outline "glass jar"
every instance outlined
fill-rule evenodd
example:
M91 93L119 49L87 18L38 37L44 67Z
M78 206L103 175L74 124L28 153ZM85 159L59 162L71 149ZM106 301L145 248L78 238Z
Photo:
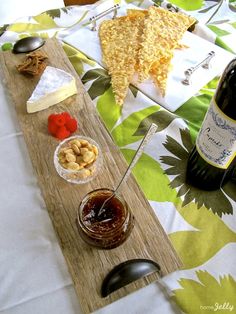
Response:
M114 190L102 188L89 192L81 202L78 209L77 222L78 230L81 237L87 244L104 249L111 249L119 246L129 237L134 225L134 217L125 200L121 196L117 194L107 202L102 211L100 210L104 201L111 196Z
M55 151L54 156L54 165L57 172L62 178L71 183L80 184L86 183L90 181L95 178L102 166L103 160L101 150L98 144L92 139L88 137L76 135L65 139L58 145ZM89 160L89 156L91 156L91 160Z

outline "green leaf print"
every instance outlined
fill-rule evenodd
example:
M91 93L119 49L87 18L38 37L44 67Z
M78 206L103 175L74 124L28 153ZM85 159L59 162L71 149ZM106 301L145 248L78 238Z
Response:
M201 270L196 272L197 278L198 276L198 281L183 278L178 281L181 286L181 288L173 291L174 294L172 298L179 305L181 309L184 313L193 314L221 313L236 313L236 300L235 296L236 290L236 282L231 275L226 275L222 276L218 279L214 278L211 274L206 271Z
M211 99L213 96L215 92L217 85L219 81L219 76L217 76L203 87L200 89L198 93L199 95L191 98L179 108L175 111L175 114L180 117L183 118L188 125L190 130L190 134L193 142L194 142L198 133L205 115L210 103Z
M28 33L21 33L19 36L20 39L23 38L31 36L36 36L36 37L38 36L44 39L48 39L49 38L49 34L46 32L39 32L41 33L34 32L30 32Z
M135 98L137 97L138 89L134 86L130 84L129 86L129 90L130 89L132 93Z
M161 156L161 161L170 167L165 170L166 175L175 175L176 177L170 182L170 186L174 189L179 188L177 196L183 196L183 206L195 201L199 209L203 204L207 209L212 210L213 213L218 214L221 218L222 214L232 214L233 210L232 205L227 196L230 195L233 200L236 201L236 197L235 193L236 186L233 181L229 182L222 188L218 190L214 191L207 191L201 190L191 185L186 182L186 172L188 157L192 147L193 146L189 131L188 129L180 130L182 144L177 141L173 138L167 135L166 141L163 145L173 156Z
M45 27L49 28L48 29L52 28L57 27L57 25L53 19L49 14L46 13L48 12L45 12L43 13L33 17L36 22L37 20L37 22Z
M18 33L27 32L34 32L46 30L53 28L56 28L57 26L53 19L46 13L43 13L32 18L38 23L15 23L9 26L8 30Z
M109 87L110 89L111 82L111 78L109 74L108 75L108 71L102 68L98 68L87 71L85 74L82 78L82 81L84 84L92 80L96 80L92 83L91 89L88 91L92 99L97 98L95 97L102 95ZM129 87L134 97L136 97L138 92L137 88L131 85Z
M0 36L2 36L2 35L8 28L9 24L5 24L2 26L0 26Z
M210 95L205 94L194 97L190 98L190 99L174 112L174 113L185 120L189 127L190 131L190 135L193 142L194 142L201 126L203 120L208 108L212 97L211 95ZM210 84L209 87L210 89Z
M205 13L212 9L213 7L218 6L218 3L214 4L210 6L199 11L199 13Z
M107 78L111 77L109 76L107 71L101 68L95 68L97 69L93 69L86 72L82 78L82 81L84 84L90 81L90 80L94 80L101 77Z
M88 64L92 66L95 65L95 62L89 59L82 53L71 46L67 44L63 43L63 48L67 55L70 61L78 74L81 75L84 71L84 63Z
M52 18L60 18L61 16L61 10L59 9L50 9L52 10L48 10L46 11L48 15Z
M88 90L88 94L89 94L92 100L99 96L104 94L106 90L107 90L111 87L110 78L109 78L100 77L94 81Z
M236 185L235 187L236 179L235 181L236 177L235 175L234 178L234 179L230 181L225 185L224 185L223 189L227 196L233 200L236 201L235 193L236 189L235 190ZM236 176L236 171L235 174Z
M152 2L154 2L156 6L161 6L164 0L155 0Z
M52 18L60 18L61 16L61 11L62 11L67 14L68 14L68 12L73 8L71 7L66 7L64 8L59 9L55 9L47 10L46 13Z
M39 24L25 23L15 23L11 25L10 25L8 29L10 31L18 33L27 32L35 32L47 29L49 28L43 26Z
M141 121L151 114L159 110L161 106L155 105L144 109L137 112L132 113L132 114L122 121L122 123L115 127L112 132L112 135L116 143L119 147L126 146L126 145L137 141L141 139L143 137L140 135L135 135L135 131L136 132Z
M68 57L71 63L79 76L80 75L84 72L82 71L84 71L83 62L80 58L79 54L74 54L76 55L68 55Z
M165 110L160 110L158 111L153 113L147 117L142 120L138 127L138 128L134 134L136 136L144 135L147 131L151 123L155 123L158 127L157 132L159 132L168 127L169 125L174 119L179 118L179 117Z
M185 206L179 202L176 206L177 210L184 219L197 230L195 231L179 231L169 234L171 241L183 263L183 269L188 269L200 266L205 263L215 255L220 250L229 243L236 243L236 233L229 228L219 216L210 211L204 206L198 208L197 204L193 202Z
M1 50L4 51L12 50L13 46L13 44L11 43L5 43L1 46Z
M162 168L161 168L159 163L151 157L144 153L143 153L135 166L132 171L132 172L145 195L148 200L163 202L168 201L170 202L176 200L176 192L169 187L169 180L163 172ZM122 152L127 162L130 163L135 152L134 150L128 149L121 149L121 153Z
M218 81L219 81L219 77L218 76L216 77L203 87L200 89L199 94L208 95L211 97L213 97L214 94L217 87ZM208 100L207 101L208 103Z
M236 4L229 4L229 7L231 11L236 12Z
M92 100L99 96L104 94L110 87L111 86L111 82L110 76L109 76L107 71L103 69L99 68L98 69L94 69L90 70L87 72L85 74L82 78L82 81L85 85L85 83L90 81L93 80L93 82L88 90L88 92Z
M218 27L214 25L208 25L208 28L212 30L216 35L222 37L220 36L224 36L230 34L230 33L222 29L221 29Z
M140 7L143 3L145 0L125 0L125 2L129 4L129 3L133 3L135 5ZM120 3L118 1L115 2Z
M188 11L197 10L203 7L204 1L202 0L188 1L190 0L169 0L169 2L175 5L176 5L181 8Z
M216 37L215 42L215 44L228 51L232 53L236 53L236 49L235 51L233 50L227 45L225 43L221 38L222 37Z
M112 91L112 87L111 87L107 90L106 90L104 94L98 98L97 105L97 109L108 130L111 131L113 127L119 118L121 114L121 108L115 101L114 95Z

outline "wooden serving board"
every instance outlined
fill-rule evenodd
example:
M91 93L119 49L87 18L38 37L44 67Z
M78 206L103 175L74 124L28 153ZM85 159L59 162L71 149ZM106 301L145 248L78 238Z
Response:
M0 67L3 80L9 92L18 117L32 163L51 219L75 286L83 312L89 313L110 303L158 279L157 273L138 280L104 298L99 294L102 282L107 273L115 266L124 261L135 258L145 258L152 259L160 264L163 276L175 271L181 266L181 262L156 216L132 175L121 189L121 193L131 208L135 218L135 225L130 236L126 242L119 247L111 250L100 250L91 247L82 241L77 231L75 222L77 209L81 200L85 194L94 189L102 187L114 188L117 184L127 168L127 164L119 150L114 143L100 119L92 102L59 42L55 39L48 39L42 50L48 55L50 65L60 68L72 74L76 78L78 87L78 94L67 100L46 110L31 114L26 113L26 103L39 79L26 77L17 72L16 67L26 56L19 54L15 55L10 52L0 52ZM54 112L61 112L66 110L78 119L79 129L78 134L89 136L100 144L104 159L104 167L97 177L89 183L82 185L75 185L67 182L60 178L54 167L53 156L55 149L59 142L47 133L47 116Z

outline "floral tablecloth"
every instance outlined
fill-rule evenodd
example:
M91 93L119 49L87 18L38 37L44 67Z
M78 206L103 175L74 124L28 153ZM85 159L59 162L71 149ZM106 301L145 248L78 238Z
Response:
M211 192L200 190L185 183L185 174L188 155L193 145L212 96L216 88L219 77L214 78L187 101L174 110L167 109L131 85L122 110L115 102L110 83L110 78L106 70L94 60L90 59L83 54L83 46L79 51L64 42L63 47L85 86L94 103L101 118L128 162L130 161L143 136L151 122L158 124L158 129L133 171L136 178L183 262L183 268L162 279L173 299L184 313L197 313L226 312L236 313L236 180L231 180L222 189ZM57 36L62 42L64 38L75 30L85 27L87 18L93 14L97 7L107 2L111 4L119 2L98 1L95 5L79 6L74 6L47 11L37 16L23 18L10 25L5 25L0 28L0 44L2 50L11 49L12 45L17 39L36 34L45 38ZM194 1L174 0L167 3L161 0L153 3L175 11L177 6L196 18L198 22L193 32L236 55L236 1L208 1L198 0ZM143 8L149 7L151 2L129 0L125 2Z

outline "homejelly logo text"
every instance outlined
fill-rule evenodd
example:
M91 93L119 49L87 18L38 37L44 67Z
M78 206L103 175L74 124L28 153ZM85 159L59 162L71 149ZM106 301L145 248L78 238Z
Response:
M234 305L229 303L230 302L219 303L217 302L213 305L200 305L200 309L203 310L215 312L220 311L220 312L224 311L228 312L226 311L232 312L234 309Z

